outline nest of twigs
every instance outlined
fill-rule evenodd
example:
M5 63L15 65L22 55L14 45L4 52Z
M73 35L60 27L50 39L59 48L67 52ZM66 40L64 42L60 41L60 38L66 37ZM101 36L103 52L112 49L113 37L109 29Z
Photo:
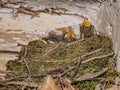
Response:
M14 61L9 61L7 65L8 70L11 70L12 74L13 75L7 75L5 81L1 82L0 87L1 89L5 88L5 89L9 88L9 89L13 90L13 88L18 90L24 87L25 85L25 90L28 89L35 90L39 89L35 86L42 82L44 76L50 75L55 79L57 83L60 83L60 78L66 78L70 80L70 84L76 85L80 90L94 90L96 85L100 83L104 84L105 88L111 85L111 78L113 84L114 79L117 74L114 69L115 65L114 64L115 60L114 53L112 49L112 43L111 39L105 36L96 36L96 35L89 38L83 40L79 40L67 43L65 42L61 42L49 43L47 44L40 41L39 40L30 42L28 45L23 47L19 55L19 59ZM29 86L30 81L33 85L32 87L30 84ZM20 84L23 82L27 84ZM13 81L15 82L17 83L13 83ZM105 81L108 80L108 82ZM28 83L25 82L29 82L29 83Z

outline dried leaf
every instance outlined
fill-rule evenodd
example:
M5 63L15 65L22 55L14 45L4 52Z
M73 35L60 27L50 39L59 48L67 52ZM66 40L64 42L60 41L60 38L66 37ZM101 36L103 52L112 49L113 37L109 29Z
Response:
M40 90L60 90L60 89L55 83L55 82L51 76L46 76L48 77L45 77L41 86L39 89Z
M66 78L61 78L61 82L65 87L64 86L63 90L79 90L79 89L75 87L70 84L70 80L69 80Z

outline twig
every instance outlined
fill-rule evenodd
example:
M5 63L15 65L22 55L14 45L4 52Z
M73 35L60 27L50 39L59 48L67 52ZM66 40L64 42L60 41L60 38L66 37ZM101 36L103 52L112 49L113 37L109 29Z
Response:
M87 39L84 39L86 38L82 39L72 42L67 44L66 46L69 46L75 44L77 42L81 42Z
M73 13L62 13L62 15L72 15L84 18L84 17L85 16L81 15L75 13L71 14Z
M50 62L50 60L43 61L35 60L32 61L38 62L42 62L51 63L55 63L67 61L71 61L69 60L55 60L54 62L53 58Z
M29 76L30 79L31 77L31 72L29 67L25 59L27 52L27 47L25 45L25 52L24 59L23 59L28 70Z
M82 58L90 55L100 51L104 48L103 47L101 48L100 48L87 54L83 55Z
M5 71L0 70L0 73L9 75L10 76L16 75L15 74L11 72Z
M83 58L95 53L100 51L104 48L103 47L98 49L94 51L93 51L81 56L81 58ZM78 57L72 60L73 61L80 59L80 57Z
M53 51L60 46L62 42L60 42L57 46L47 51L45 54L46 55Z
M74 79L74 78L76 75L78 71L82 61L82 59L81 57L75 68L74 72L71 76L70 78L71 80Z
M23 80L29 77L25 75L23 76L17 76L6 79L2 80L0 80L0 83L4 83L17 80ZM47 75L40 75L42 76L37 75L33 75L33 77L31 74L31 77L36 78L43 78L45 76Z
M91 58L81 62L81 63L85 63L95 60L103 58L110 56L114 54L114 52L104 55Z
M27 54L27 46L25 46L25 52L23 57L22 58L22 59L24 62L28 71L29 75L29 81L31 78L31 72L29 67L28 64L25 59Z
M47 51L45 54L46 56L48 54L60 46L58 44L57 46Z
M24 77L20 76L15 76L17 77L12 77L8 79L2 80L0 80L0 83L4 83L9 82L15 80L21 80L28 77L29 76L22 76Z
M19 43L18 42L18 46L21 46L25 47L27 45Z
M62 73L54 77L58 77L58 78L63 76L67 73L75 69L75 67L68 69Z
M101 85L103 84L99 83L95 86L95 90L102 90L102 86Z
M26 66L28 70L29 76L30 78L31 76L31 74L30 69L26 61L24 60Z
M8 82L4 84L11 85L18 85L25 86L34 87L38 87L38 84L31 82L19 81L10 81L12 82Z
M63 71L63 69L61 68L53 68L55 69L48 70L47 74L48 73L49 74L62 73Z
M3 86L7 87L9 86L5 84L0 82L0 86Z
M62 78L61 76L60 81L62 85L62 90L76 90L70 83L70 82L71 81L66 78Z
M14 54L18 54L20 52L18 51L14 51L4 50L0 50L0 53L7 53Z
M84 81L93 79L94 78L98 77L103 74L109 69L107 68L102 69L104 70L94 73L89 73L85 74L82 76L76 79L71 81L72 85L73 84Z
M114 54L112 58L111 57L108 63L108 65L109 69L114 70L115 70L116 58L117 54Z
M117 56L117 54L114 54L113 58L111 59L115 60Z
M27 8L23 6L19 6L21 7L15 8L16 9L12 12L17 16L18 13L23 13L28 15L32 15L32 17L30 18L39 17L40 12L38 11L32 10Z

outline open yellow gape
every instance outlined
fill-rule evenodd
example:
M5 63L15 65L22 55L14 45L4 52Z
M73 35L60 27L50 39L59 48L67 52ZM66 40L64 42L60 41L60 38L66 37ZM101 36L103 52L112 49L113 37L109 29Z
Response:
M75 38L75 36L72 31L71 29L68 33L66 33L64 37L65 39L70 38Z
M87 17L84 17L84 19L82 23L81 22L80 26L90 27L90 24Z

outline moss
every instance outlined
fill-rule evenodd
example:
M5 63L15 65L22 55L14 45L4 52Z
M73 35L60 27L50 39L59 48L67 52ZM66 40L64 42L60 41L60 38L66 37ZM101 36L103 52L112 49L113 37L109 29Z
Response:
M83 90L94 90L96 85L99 83L96 81L86 81L84 82L78 83L77 86L78 86L80 90L82 89Z
M7 68L8 69L12 71L18 75L20 75L26 71L26 69L25 65L15 60L16 61L10 61L6 64Z
M118 73L114 70L109 69L109 70L102 76L106 78L107 77L117 77L118 75Z

